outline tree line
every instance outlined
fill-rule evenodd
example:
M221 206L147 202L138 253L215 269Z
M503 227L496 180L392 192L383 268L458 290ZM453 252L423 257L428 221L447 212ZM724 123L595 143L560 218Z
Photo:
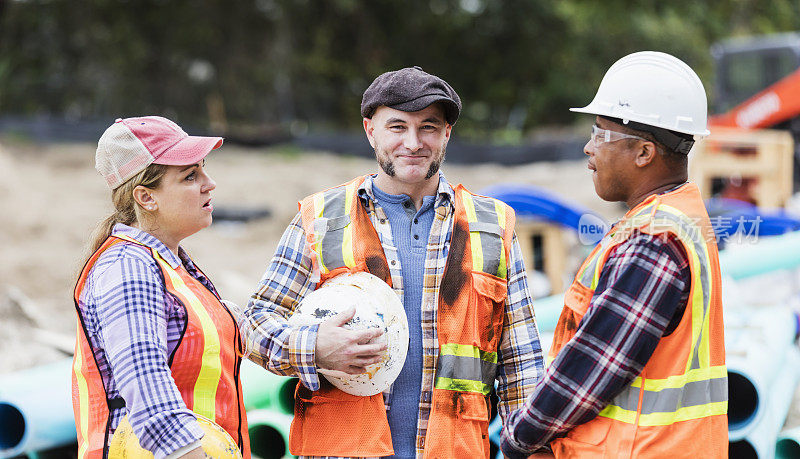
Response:
M535 128L571 123L574 118L567 108L588 103L609 64L629 52L648 49L673 53L695 68L710 91L713 74L710 44L731 36L800 30L800 3L794 0L642 1L603 0L407 0L403 2L379 0L126 0L0 0L0 115L45 115L85 121L155 112L211 131L270 132L357 129L361 94L373 78L384 71L415 65L444 78L460 93L465 105L458 133L471 138L513 139Z

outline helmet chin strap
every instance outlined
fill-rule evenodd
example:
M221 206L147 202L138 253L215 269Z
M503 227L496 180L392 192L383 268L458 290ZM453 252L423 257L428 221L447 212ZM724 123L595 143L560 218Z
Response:
M636 130L651 133L656 139L656 140L671 150L681 154L688 155L688 154L695 142L693 136L661 128L632 121L625 121L619 118L615 118L602 115L597 115L607 120L630 128Z

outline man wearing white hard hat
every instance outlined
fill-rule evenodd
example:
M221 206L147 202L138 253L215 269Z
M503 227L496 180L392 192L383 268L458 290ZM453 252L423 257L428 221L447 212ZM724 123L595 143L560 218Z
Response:
M593 100L588 106L571 110L596 115L591 137L584 148L597 195L604 200L624 202L630 210L610 229L579 269L574 282L565 294L565 302L549 356L550 365L524 408L511 414L502 432L502 449L508 458L522 458L551 446L554 457L663 458L728 457L727 390L718 253L714 233L697 185L687 182L687 157L695 140L710 133L706 127L706 96L702 83L689 66L669 54L646 51L624 56L607 71Z
M247 311L253 327L253 351L272 372L300 377L289 444L291 453L303 456L472 458L489 456L490 394L497 381L498 411L501 417L520 407L544 369L523 260L515 235L513 209L495 199L474 195L461 186L452 186L439 170L450 135L462 107L457 93L443 80L416 67L380 74L364 93L361 108L364 130L379 163L376 172L307 197L300 202L300 210L284 234L277 251ZM407 334L391 326L395 313L368 311L356 316L358 323L388 321L378 342L372 342L381 332L348 329L346 324L353 315L353 308L316 325L294 317L322 316L365 290L375 299L384 294L378 288L367 287L366 272L394 297L408 321ZM371 369L372 364L394 362L402 366L393 383ZM403 359L381 353L406 338ZM387 383L378 391L361 391L377 378ZM318 376L336 373L330 382ZM348 372L354 379L341 378Z

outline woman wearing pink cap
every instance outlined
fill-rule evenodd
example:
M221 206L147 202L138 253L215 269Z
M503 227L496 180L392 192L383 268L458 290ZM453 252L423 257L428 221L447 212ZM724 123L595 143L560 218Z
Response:
M222 138L189 136L174 122L158 116L118 119L100 138L96 154L96 167L111 188L115 212L100 224L91 246L92 252L77 282L74 297L79 320L73 371L73 402L79 446L79 458L106 458L117 426L130 426L141 447L152 452L155 457L205 457L200 438L210 437L206 424L210 420L229 434L242 456L250 458L246 418L239 379L242 346L235 316L221 301L212 283L179 245L183 239L209 226L212 221L212 192L217 184L204 172L204 158L211 150L221 147Z

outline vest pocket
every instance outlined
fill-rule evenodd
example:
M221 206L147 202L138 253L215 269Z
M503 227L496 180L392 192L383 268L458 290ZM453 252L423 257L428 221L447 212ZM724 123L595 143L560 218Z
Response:
M614 453L615 448L618 452L619 443L612 440L608 440L611 424L607 418L597 417L589 422L578 426L568 432L566 436L552 441L550 445L554 453L558 457L597 457L610 458L623 457ZM634 436L636 432L629 432L628 435Z
M501 336L505 306L505 300L507 296L507 281L503 279L478 271L472 271L473 295L471 301L475 311L477 321L474 325L478 334L481 348L485 350L490 349L496 349Z
M432 407L426 437L424 458L456 458L489 457L489 443L488 434L489 414L486 397L481 393L433 389Z
M295 414L290 427L289 450L293 455L316 456L368 457L377 456L384 456L393 454L392 442L382 394L365 397L348 394L334 387L328 381L321 381L320 391L310 391L299 382L295 394Z

